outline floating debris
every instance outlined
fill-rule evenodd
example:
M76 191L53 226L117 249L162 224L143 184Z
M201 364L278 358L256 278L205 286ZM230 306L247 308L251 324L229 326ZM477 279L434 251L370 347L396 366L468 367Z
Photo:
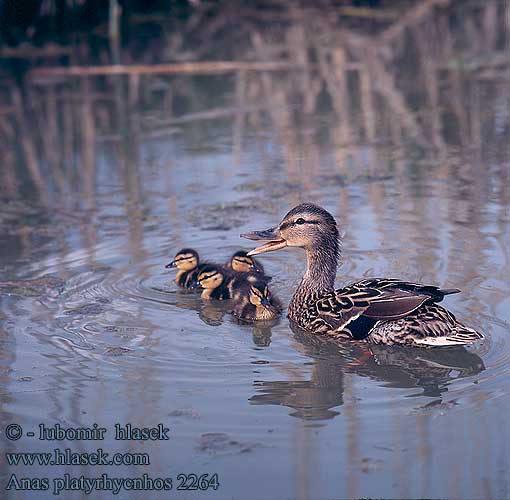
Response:
M79 315L86 316L95 315L103 313L106 309L102 300L98 302L84 304L75 308L67 310L63 313L66 315Z
M13 295L17 295L27 297L47 295L59 295L63 292L64 286L64 280L54 276L44 276L40 278L24 280L12 280L0 281L0 294Z
M120 356L127 353L132 352L134 351L131 349L119 346L109 346L111 347L107 347L103 353L104 355L113 356Z
M212 432L208 433L205 433L200 436L198 446L199 451L208 453L217 454L242 453L251 452L257 445L240 442L231 438L227 433L217 432Z
M171 411L168 415L171 417L184 417L192 419L197 419L201 418L199 412L193 409L189 408L181 408L183 409L178 409Z

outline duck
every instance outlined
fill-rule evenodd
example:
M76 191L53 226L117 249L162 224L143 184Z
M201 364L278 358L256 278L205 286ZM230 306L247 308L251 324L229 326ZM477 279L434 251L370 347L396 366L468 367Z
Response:
M191 289L196 288L197 276L208 263L201 263L198 252L194 249L190 248L184 248L177 252L173 260L165 266L166 269L177 267L178 271L175 280L176 284L182 288ZM226 268L229 271L235 273L259 273L264 276L264 267L252 257L247 256L247 251L240 250L234 253L229 260L224 266L215 265Z
M182 288L190 289L194 288L199 273L208 263L200 263L199 255L197 251L191 248L184 248L177 252L173 260L165 266L166 269L177 267L178 271L175 280L177 285Z
M269 290L267 278L259 273L245 272L237 274L218 265L208 264L201 270L192 288L203 287L201 298L206 301L217 300L221 301L232 299L232 314L240 319L251 321L262 320L270 320L276 318L281 311L281 303Z
M204 300L208 301L212 299L221 300L227 300L231 298L231 289L229 286L233 278L232 272L227 271L224 267L213 264L208 264L203 267L198 274L197 279L190 286L190 288L195 288L202 287L201 298Z
M388 278L368 278L335 290L335 281L340 253L340 238L335 218L325 209L313 203L303 203L291 209L277 226L266 230L243 233L240 237L267 242L248 252L248 257L289 247L299 247L305 250L307 258L306 270L288 306L288 318L293 325L309 333L328 335L338 341L355 340L376 344L428 347L454 346L470 344L484 338L482 334L462 324L450 311L438 304L448 295L461 292L457 289L442 289L436 286L409 282L404 280Z
M281 303L277 297L270 291L267 280L252 277L252 279L238 279L235 285L231 287L233 291L232 295L233 307L232 314L237 318L248 321L265 321L272 320L278 317L282 309Z
M241 273L246 272L250 272L259 273L263 275L265 274L263 266L254 258L247 255L248 251L243 250L239 250L232 255L230 259L225 266L228 269Z

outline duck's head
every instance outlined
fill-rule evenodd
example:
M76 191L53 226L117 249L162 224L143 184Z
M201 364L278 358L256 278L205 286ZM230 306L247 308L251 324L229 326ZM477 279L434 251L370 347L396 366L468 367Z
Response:
M171 268L176 267L183 271L189 271L195 269L199 264L199 256L197 252L193 249L188 248L184 248L177 253L174 258L170 263L165 266L167 268Z
M236 272L263 272L261 266L250 256L248 256L248 251L240 250L233 255L230 262L232 269Z
M197 282L192 285L192 289L200 286L205 289L209 289L212 290L218 288L223 282L225 277L223 272L220 267L212 265L206 265L201 271L197 278Z
M278 226L262 231L256 231L240 235L243 237L252 240L268 241L251 251L246 255L251 256L288 247L302 247L309 251L328 251L338 255L339 247L339 235L335 219L328 211L314 204L304 203L295 207L287 213Z
M271 307L270 295L268 287L264 282L258 282L260 283L251 284L249 297L250 303L256 306Z

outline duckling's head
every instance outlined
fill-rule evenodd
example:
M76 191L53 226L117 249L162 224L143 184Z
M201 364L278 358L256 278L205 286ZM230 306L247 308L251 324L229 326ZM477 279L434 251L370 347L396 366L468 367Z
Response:
M250 303L256 306L271 307L270 295L268 287L265 283L261 282L257 282L256 284L251 284L249 297Z
M223 282L225 277L222 269L218 266L208 265L203 268L198 276L196 286L201 286L202 288L212 290L218 288Z
M183 271L189 271L195 269L199 264L199 256L197 252L193 249L188 248L184 248L175 255L174 260L165 266L167 268L177 267Z
M335 219L328 211L314 204L304 203L295 207L287 213L278 226L264 231L254 231L240 236L254 240L260 240L268 242L248 252L248 256L255 255L288 247L302 247L309 251L327 251L337 257L339 250L339 235Z
M252 257L247 255L248 253L247 251L241 250L235 253L232 257L230 262L232 269L236 272L263 272L263 270L259 264Z

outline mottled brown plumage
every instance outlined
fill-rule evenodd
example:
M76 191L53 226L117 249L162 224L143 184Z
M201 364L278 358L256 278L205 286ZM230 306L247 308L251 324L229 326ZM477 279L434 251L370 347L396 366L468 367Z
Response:
M235 272L216 265L205 265L198 275L197 280L192 287L202 286L203 290L200 297L205 300L225 300L232 299L232 314L238 318L251 321L260 320L272 320L281 312L281 303L270 291L268 285L268 279L259 273L245 272Z
M253 274L239 277L231 283L233 306L232 314L240 319L252 321L267 320L275 319L280 313L282 309L281 303L276 296L272 294L264 277Z
M434 286L417 284L399 280L382 278L367 279L336 290L334 284L339 255L339 237L335 219L331 214L319 206L307 203L293 208L277 227L264 231L250 233L242 236L256 240L264 240L269 242L248 253L253 255L292 246L305 248L307 255L307 269L289 305L288 314L290 320L300 327L310 332L327 334L340 340L357 339L373 343L425 346L443 346L468 344L484 337L481 334L457 321L453 314L437 304L448 294L460 292L457 290L443 290Z

